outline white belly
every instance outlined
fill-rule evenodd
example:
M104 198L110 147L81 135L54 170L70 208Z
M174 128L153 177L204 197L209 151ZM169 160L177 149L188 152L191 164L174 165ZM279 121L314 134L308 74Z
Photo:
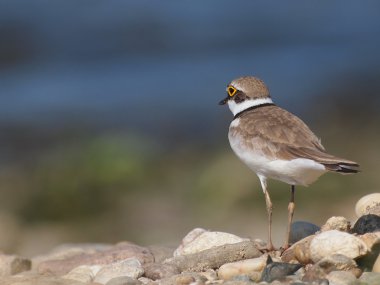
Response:
M275 160L266 158L260 151L253 151L244 146L241 142L240 138L234 138L229 136L230 145L237 156L252 170L257 174L269 178L281 181L293 185L301 185L306 186L312 183L325 173L326 171L325 167L321 164L309 159L301 158L290 160L277 159Z

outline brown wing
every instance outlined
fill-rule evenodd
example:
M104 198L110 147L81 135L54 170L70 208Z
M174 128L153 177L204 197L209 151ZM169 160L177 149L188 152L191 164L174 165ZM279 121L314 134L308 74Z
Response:
M245 141L249 143L251 148L258 150L260 145L260 151L273 158L284 159L307 158L312 159L326 166L329 170L338 171L342 165L358 167L357 163L328 154L325 150L320 141L303 121L294 115L279 107L275 106L269 106L253 110L240 117L240 134L244 136Z

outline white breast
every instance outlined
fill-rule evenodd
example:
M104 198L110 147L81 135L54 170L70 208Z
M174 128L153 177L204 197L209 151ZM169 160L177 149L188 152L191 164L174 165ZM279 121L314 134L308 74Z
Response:
M293 185L302 185L306 186L312 183L327 171L325 167L321 164L309 159L301 158L290 160L275 159L266 157L261 151L259 147L255 148L255 150L249 148L244 144L242 142L242 138L238 135L232 136L230 131L229 136L229 140L231 147L237 156L252 170L257 174ZM230 127L237 126L239 123L239 119L237 119L232 122Z

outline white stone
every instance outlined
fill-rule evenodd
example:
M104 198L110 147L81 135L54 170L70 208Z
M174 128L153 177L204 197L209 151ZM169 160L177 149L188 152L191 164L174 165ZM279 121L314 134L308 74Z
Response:
M84 283L88 283L92 281L93 280L95 276L102 267L103 266L97 265L91 265L93 266L87 265L83 265L77 267L73 269L68 273L66 275L62 276L62 278L72 280L79 281Z
M332 271L325 277L329 280L329 284L332 285L357 285L357 279L351 272L343 271Z
M143 275L144 271L141 264L138 259L134 258L128 258L128 259L117 262L112 263L102 267L97 273L93 281L99 283L104 284L113 278L123 276L127 276L132 278L137 279Z
M360 239L353 235L343 232L335 230L332 230L321 233L313 238L310 244L310 255L313 262L317 262L323 258L335 254L342 254L353 259L364 255L368 253L368 249L365 243Z
M349 221L344 217L338 216L334 216L330 218L326 221L326 222L321 228L322 231L337 230L347 232L349 231L351 226Z
M209 249L213 247L221 246L227 244L232 244L237 243L248 240L229 233L219 232L206 231L202 229L195 229L189 233L183 240L181 245L175 250L174 255L175 256L190 254L196 253L205 250Z
M358 218L362 216L370 213L371 208L374 208L380 205L380 193L371 193L373 194L369 194L361 198L356 204L355 208L355 212Z
M248 275L253 281L258 282L261 276L263 270L266 265L267 258L266 256L262 256L258 258L249 259L225 264L220 267L218 271L218 277L221 279L226 280L230 279L235 276L240 275Z

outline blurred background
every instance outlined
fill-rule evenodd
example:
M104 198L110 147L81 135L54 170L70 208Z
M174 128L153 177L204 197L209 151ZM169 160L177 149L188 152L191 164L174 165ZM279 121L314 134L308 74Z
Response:
M342 215L354 221L354 203L364 194L379 191L380 135L380 3L376 1L321 1L317 2L293 1L271 3L267 1L133 1L99 0L67 1L0 1L0 249L5 252L23 254L29 256L46 251L58 244L70 242L115 242L126 240L143 245L158 244L178 244L183 236L194 227L230 232L240 236L266 239L266 214L264 198L257 177L233 155L226 136L232 116L228 109L217 104L225 95L225 87L231 79L244 75L256 75L266 82L276 103L303 118L318 135L329 152L359 162L363 170L359 175L346 176L327 174L309 188L299 187L296 196L295 220L306 220L320 225L332 215ZM281 245L285 236L289 185L270 181L269 187L274 205L274 232L276 245Z

